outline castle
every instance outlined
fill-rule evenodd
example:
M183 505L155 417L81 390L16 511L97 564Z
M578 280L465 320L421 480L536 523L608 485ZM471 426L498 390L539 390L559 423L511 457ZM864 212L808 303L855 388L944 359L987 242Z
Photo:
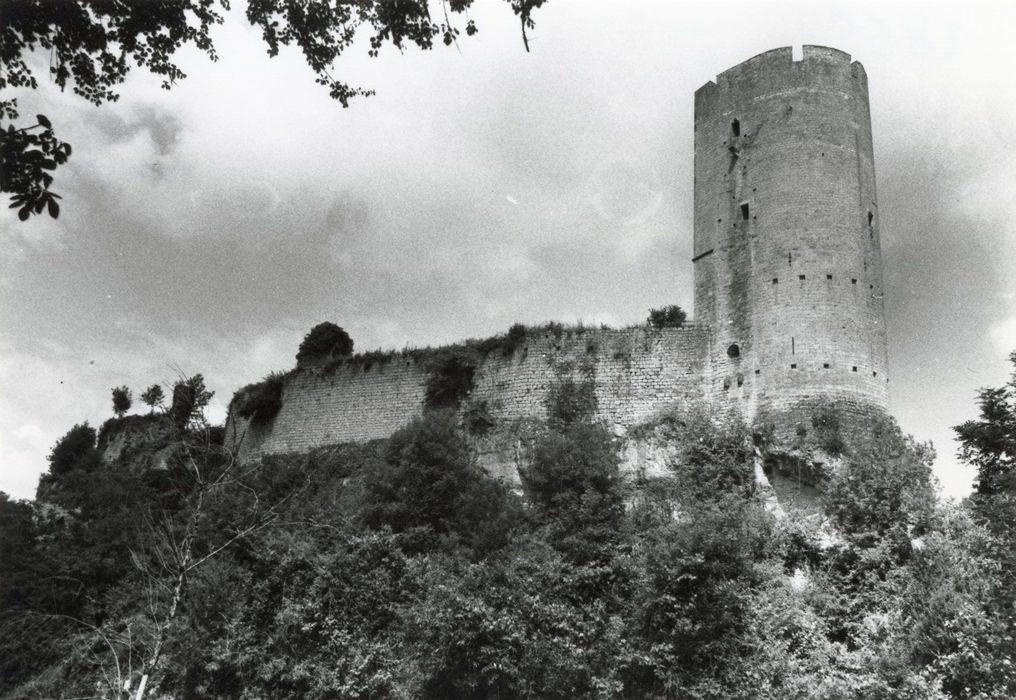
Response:
M480 406L489 429L476 441L491 471L510 471L512 444L528 422L546 418L545 399L554 382L581 376L596 392L596 417L622 436L660 411L701 402L741 414L748 422L773 424L779 434L790 434L808 421L815 407L834 402L852 416L888 411L888 384L880 238L867 84L864 68L840 50L806 45L798 61L789 47L767 51L724 72L695 92L694 275L695 322L679 328L567 329L551 326L495 351L481 352L469 373L468 395L457 407L463 414ZM328 366L301 368L285 377L280 411L266 425L254 425L232 412L226 426L243 459L386 437L423 411L434 367L422 353L406 352L372 360L361 357Z

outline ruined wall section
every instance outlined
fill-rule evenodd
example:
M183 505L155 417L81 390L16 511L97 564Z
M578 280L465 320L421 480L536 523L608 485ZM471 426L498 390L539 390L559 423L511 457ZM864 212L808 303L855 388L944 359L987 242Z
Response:
M738 403L748 417L765 417L784 429L801 418L816 400L836 399L886 410L888 403L886 347L878 215L866 77L863 67L839 50L805 45L801 60L795 61L790 47L763 53L723 73L695 93L695 308L697 320L713 324L715 331L711 386L715 393L731 392L729 403Z
M289 374L285 380L281 410L267 426L257 428L231 412L226 423L226 444L238 448L239 458L244 461L271 454L307 452L316 447L345 442L362 442L386 437L421 413L427 374L422 364L411 356L397 356L390 361L373 364L341 364L331 368L319 367L301 369Z
M622 429L642 421L664 407L705 398L701 381L706 369L709 329L701 326L686 326L679 329L635 329L566 331L559 336L551 333L530 339L509 357L490 356L481 366L475 378L472 400L486 400L497 422L526 418L546 419L545 402L548 390L563 378L588 379L594 382L598 408L597 419Z
M619 433L665 408L706 399L701 378L707 374L710 329L700 326L687 326L679 329L567 330L530 336L507 356L497 349L483 358L474 375L473 390L463 402L461 411L483 401L496 429L485 444L491 453L503 453L512 431L505 429L521 420L545 420L547 391L564 378L589 379L595 385L598 408L597 418ZM399 354L390 360L371 364L350 362L331 368L302 369L286 377L281 409L268 426L258 428L232 414L227 421L227 444L236 445L242 460L251 460L263 455L306 451L324 445L384 438L422 413L429 371L425 354ZM491 457L494 463L507 457Z

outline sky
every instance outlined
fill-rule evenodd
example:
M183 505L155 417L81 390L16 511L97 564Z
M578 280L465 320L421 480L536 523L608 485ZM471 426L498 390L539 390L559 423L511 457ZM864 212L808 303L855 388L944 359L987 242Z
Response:
M470 14L481 30L455 47L367 57L365 48L342 58L332 74L378 92L346 109L328 97L295 49L269 60L258 32L245 24L241 1L213 33L220 61L188 49L177 57L188 77L168 92L144 70L131 73L118 103L95 107L50 85L17 94L23 116L43 112L75 150L52 188L63 196L60 218L18 222L15 209L0 212L0 492L31 499L52 445L77 422L97 426L112 415L110 387L126 384L135 392L200 372L215 393L209 416L221 421L232 392L274 370L291 369L299 342L311 327L327 319L347 329L359 350L438 344L503 332L513 323L554 320L625 325L644 321L649 308L673 303L692 309L693 92L720 72L770 48L815 44L842 48L865 65L869 81L884 260L892 410L906 431L937 446L936 473L948 497L966 493L974 470L957 462L950 427L976 415L976 390L1005 383L1016 336L1016 49L1016 2L668 2L551 0L535 13L528 54L507 3L479 0Z

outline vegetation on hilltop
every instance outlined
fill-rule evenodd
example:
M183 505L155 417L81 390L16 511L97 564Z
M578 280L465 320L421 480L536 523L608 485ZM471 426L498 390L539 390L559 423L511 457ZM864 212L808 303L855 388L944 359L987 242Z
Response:
M928 448L905 436L891 420L873 425L866 444L849 444L825 486L822 516L774 515L766 506L753 472L757 438L746 425L716 422L704 412L673 414L660 424L676 455L665 477L625 482L618 472L617 445L582 398L581 382L564 380L549 396L548 415L556 416L524 451L521 494L479 470L452 412L432 410L385 441L321 449L241 467L196 424L175 436L162 468L130 468L145 456L141 445L123 453L115 465L96 458L95 433L78 425L54 447L47 484L34 503L0 498L0 698L123 697L136 697L145 672L148 696L223 698L300 697L529 698L1007 698L1016 694L1013 611L1011 439L1012 389L981 396L981 418L960 431L968 455L994 486L962 506L935 500Z

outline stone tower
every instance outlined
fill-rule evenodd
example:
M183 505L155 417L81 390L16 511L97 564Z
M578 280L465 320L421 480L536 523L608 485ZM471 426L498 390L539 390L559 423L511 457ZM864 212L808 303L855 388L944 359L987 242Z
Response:
M807 45L798 61L789 47L768 51L726 71L695 94L694 272L696 318L713 328L709 393L725 404L738 406L746 418L773 422L783 435L809 420L812 406L837 400L844 408L862 413L888 409L887 363L880 239L867 83L864 67L842 51Z

